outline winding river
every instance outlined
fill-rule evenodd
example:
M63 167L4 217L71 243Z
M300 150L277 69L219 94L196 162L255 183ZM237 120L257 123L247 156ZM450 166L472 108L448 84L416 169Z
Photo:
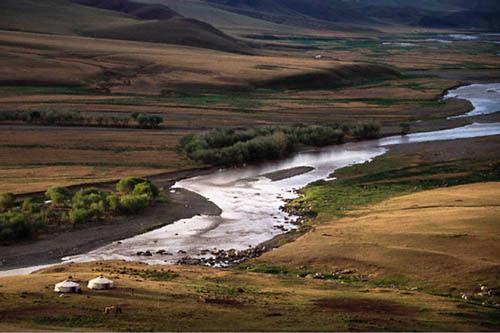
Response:
M202 195L220 207L223 213L219 216L197 216L179 221L156 230L104 246L88 253L62 259L65 262L84 262L96 260L120 260L141 261L152 264L174 263L184 257L198 258L212 256L207 250L220 249L245 250L256 246L295 227L294 221L297 217L291 216L279 209L286 199L296 197L295 190L317 180L328 179L335 170L348 166L367 162L387 152L390 145L469 138L496 135L500 135L500 123L475 123L466 126L452 129L389 137L378 140L332 146L298 153L284 160L275 161L256 166L225 170L180 181L172 189L172 195L178 189L186 189ZM463 116L479 115L500 111L500 84L475 84L450 91L446 98L462 98L471 101L475 109ZM266 176L270 173L299 167L311 167L310 171L284 179L274 181ZM1 272L0 276L32 272L41 266ZM151 256L136 256L139 251L150 251ZM155 253L160 250L168 252L168 256Z

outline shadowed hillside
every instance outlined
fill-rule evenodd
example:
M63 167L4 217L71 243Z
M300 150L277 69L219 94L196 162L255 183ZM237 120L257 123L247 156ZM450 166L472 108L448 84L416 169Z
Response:
M99 30L88 31L83 34L93 37L160 43L178 44L238 53L248 53L249 49L247 45L227 35L206 23L192 19L179 17L167 20L148 22L138 24Z
M144 20L165 20L178 16L180 15L166 6L155 4L143 4L131 2L127 0L73 0L73 2L83 5L122 12Z
M180 15L166 6L152 4L150 5L118 0L79 0L75 3L69 0L49 0L45 1L27 0L4 0L0 5L0 29L47 33L54 34L76 35L148 42L177 44L240 53L249 53L249 46L241 42L206 23L197 20L184 18Z
M387 67L378 65L367 65L363 64L357 65L346 65L338 66L332 69L287 76L259 82L255 84L257 87L266 88L291 89L314 89L337 88L345 86L352 86L371 82L399 78L401 75L396 71Z
M473 1L421 1L417 2L405 0L350 1L334 0L207 0L215 5L243 14L277 22L285 22L289 24L295 20L298 24L303 24L305 18L312 20L319 20L327 22L339 22L366 25L378 25L395 24L446 27L468 27L490 29L496 29L500 24L499 14L500 10L498 2L494 1L483 1L479 0Z

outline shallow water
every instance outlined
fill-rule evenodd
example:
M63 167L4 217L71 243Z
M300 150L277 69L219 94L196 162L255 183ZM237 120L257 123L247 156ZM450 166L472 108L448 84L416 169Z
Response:
M447 118L449 119L476 116L500 112L500 83L493 83L489 84L476 84L465 86L449 91L444 99L455 98L465 99L470 101L474 108L473 110L465 114Z
M293 219L297 218L280 211L285 199L296 196L294 191L314 181L328 178L336 170L346 166L368 162L386 152L391 145L478 137L500 134L500 123L475 123L464 127L445 130L412 134L403 137L397 136L371 141L333 146L299 153L286 159L270 162L256 166L223 170L210 174L183 180L174 185L174 189L181 188L196 192L218 205L223 211L220 216L199 216L178 221L159 229L105 246L88 253L63 259L64 262L83 262L97 260L120 259L146 262L151 264L166 263L174 263L183 257L201 257L200 251L215 249L234 249L241 250L253 247L285 231L276 227L281 226L287 229L294 229ZM467 98L484 113L498 106L497 93L486 92L490 89L500 88L500 84L494 85L474 85L450 91L449 97ZM308 165L315 169L309 172L275 182L261 175L272 172ZM40 267L33 267L17 270L0 272L0 275L8 275L28 273ZM148 250L154 254L150 257L136 256L137 252ZM158 249L173 253L169 256L155 254Z

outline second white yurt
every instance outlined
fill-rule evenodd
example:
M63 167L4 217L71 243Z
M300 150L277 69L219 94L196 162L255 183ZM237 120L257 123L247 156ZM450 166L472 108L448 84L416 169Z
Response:
M64 293L76 293L80 292L80 285L77 283L70 280L65 280L55 285L54 290L55 292Z
M98 277L89 281L87 286L89 289L100 290L104 290L113 288L113 281L101 276Z

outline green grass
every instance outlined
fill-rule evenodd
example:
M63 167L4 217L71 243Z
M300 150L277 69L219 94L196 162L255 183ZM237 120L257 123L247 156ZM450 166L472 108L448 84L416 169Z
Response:
M54 316L33 316L33 322L37 324L46 325L51 325L65 327L83 327L96 326L103 322L104 318L100 317L96 317L85 315L86 316L74 315L58 315Z
M403 156L383 156L370 163L344 168L336 171L335 175L338 179L334 181L320 181L312 184L301 190L302 196L292 201L289 206L308 216L324 215L330 217L341 217L354 208L380 202L391 197L430 189L479 182L500 180L500 162L496 160L484 159L478 160L466 159L429 163L417 163L416 157L409 155Z

